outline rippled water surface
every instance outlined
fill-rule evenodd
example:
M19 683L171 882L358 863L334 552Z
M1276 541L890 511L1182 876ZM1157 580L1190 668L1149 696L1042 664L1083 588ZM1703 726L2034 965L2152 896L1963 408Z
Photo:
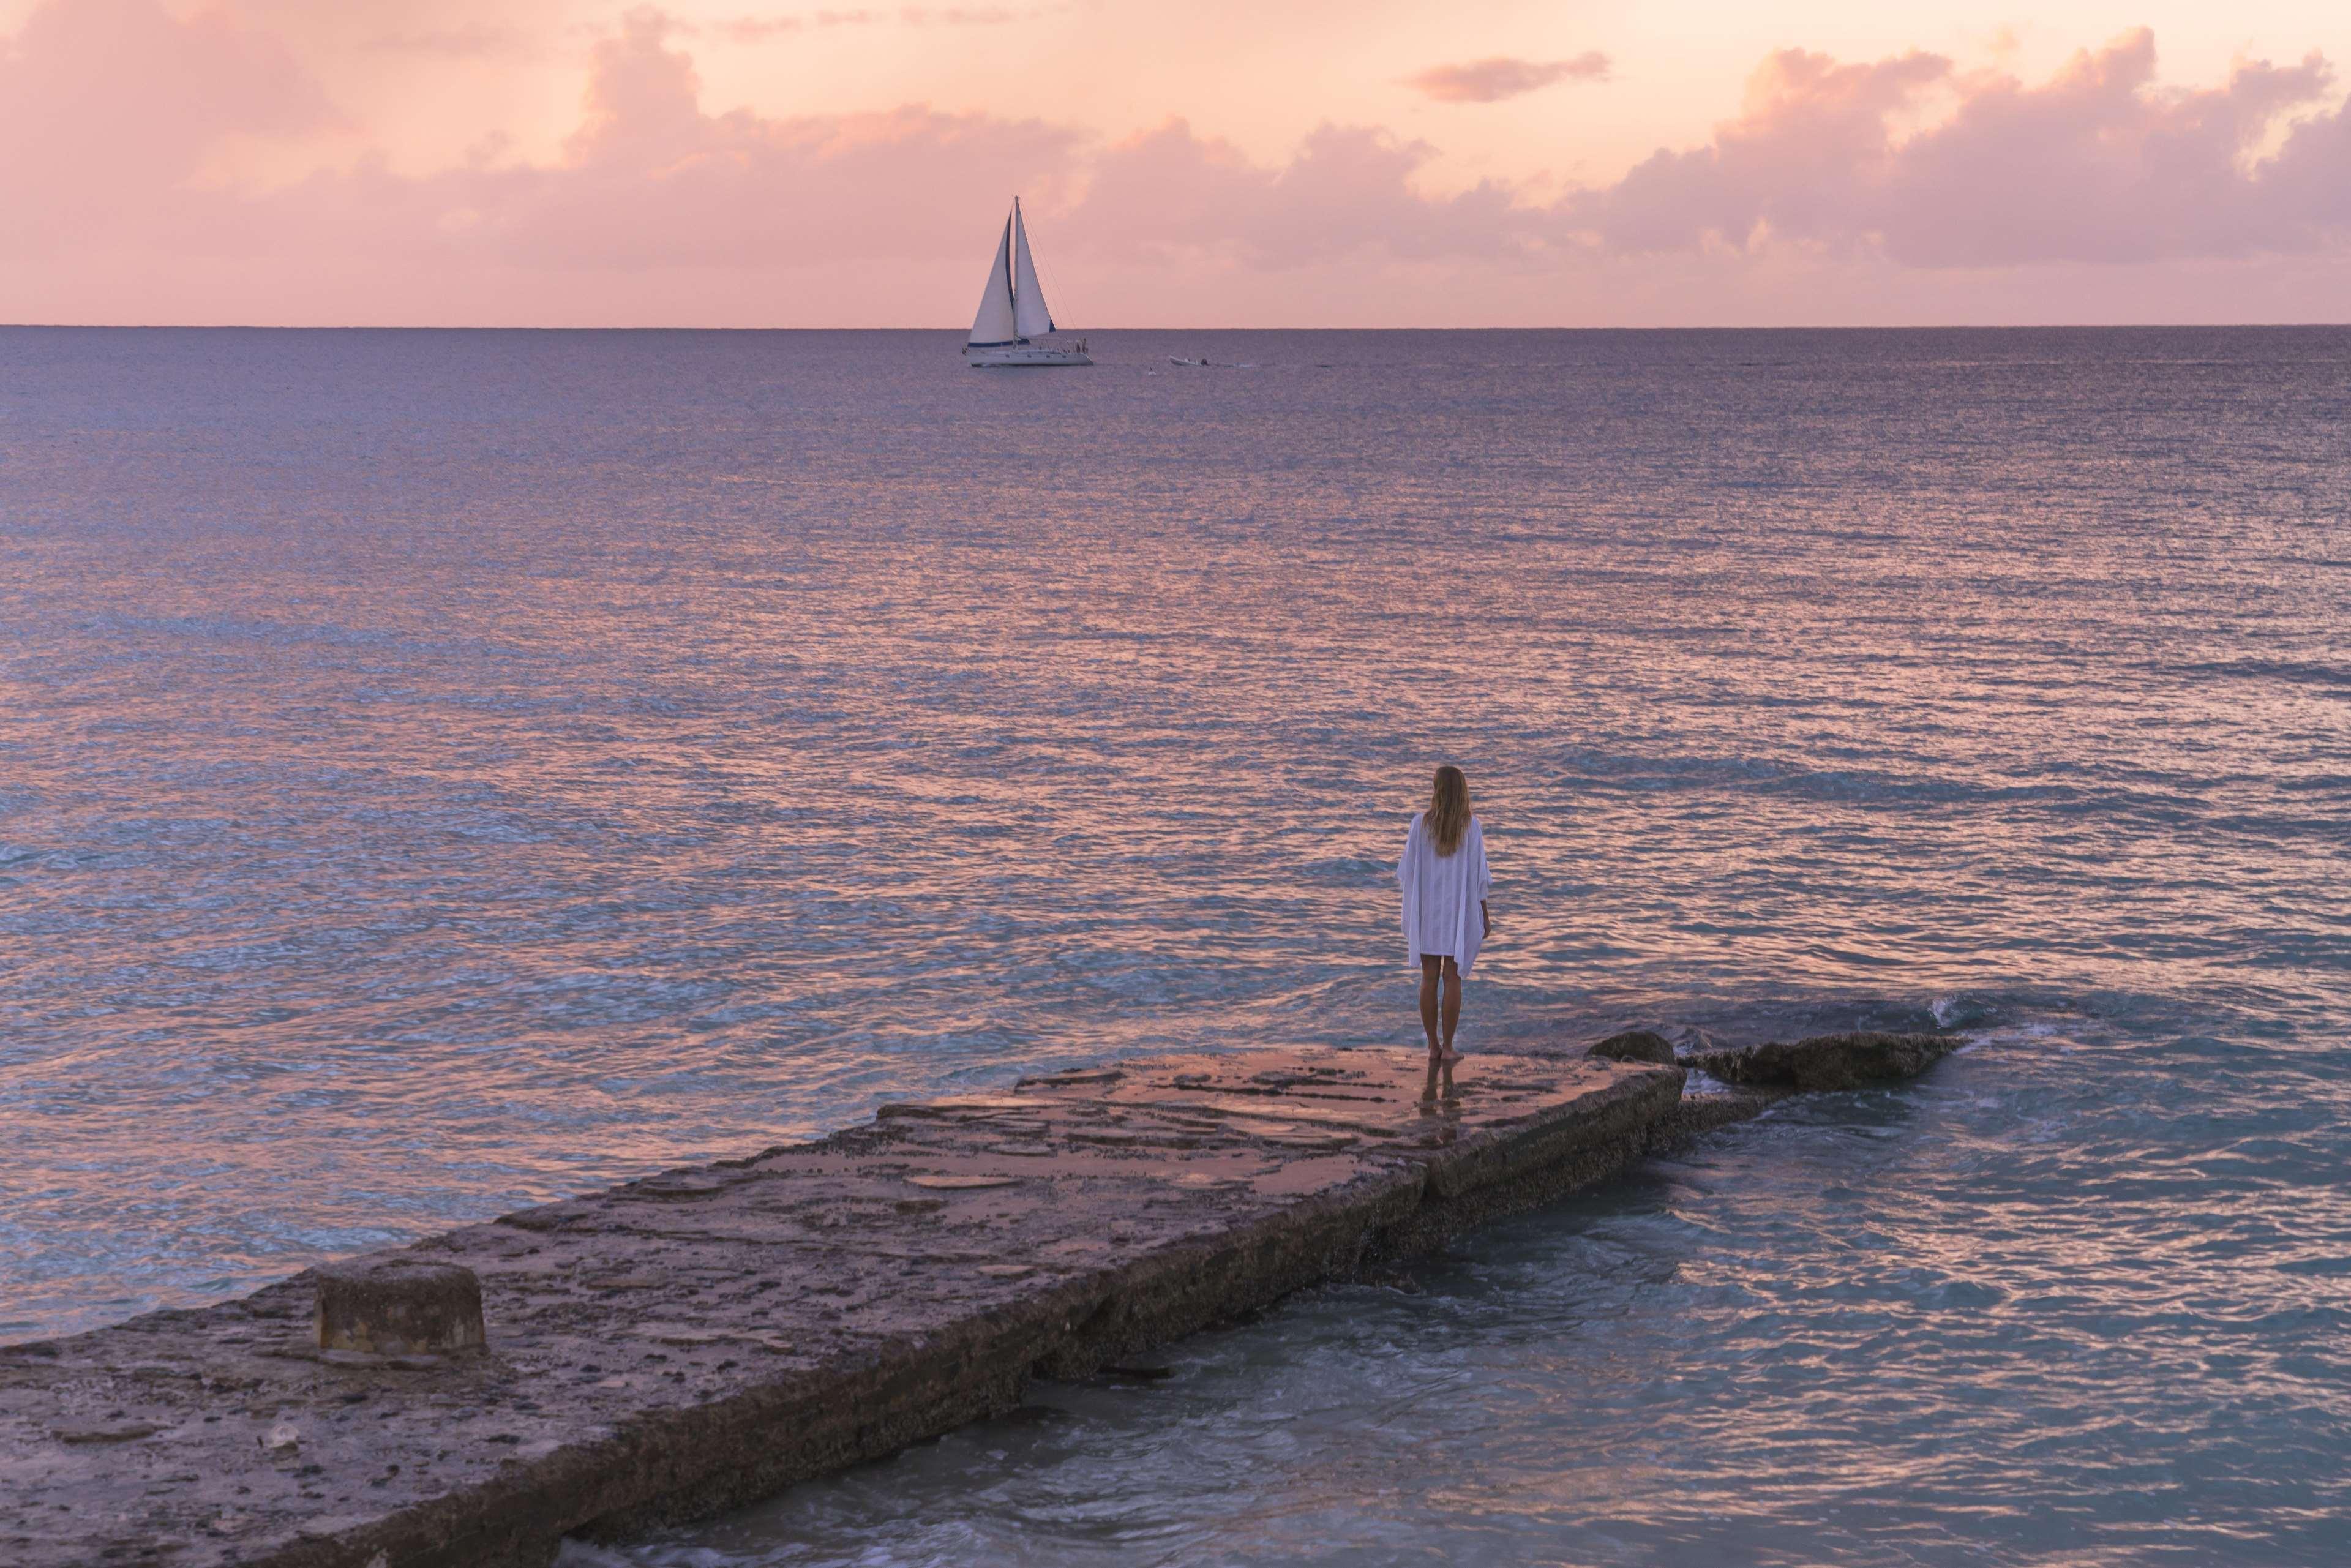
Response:
M1508 1048L1637 1019L1749 1035L1856 1020L1962 1023L1977 1042L1911 1089L1796 1103L1605 1191L1472 1239L1399 1288L1333 1288L1171 1352L1167 1383L1040 1389L1031 1410L625 1555L641 1564L1085 1562L2330 1563L2351 1531L2351 331L2065 332L1097 335L1098 370L1023 377L963 371L945 335L0 332L0 1338L46 1333L246 1289L311 1261L659 1166L842 1124L883 1097L1178 1044L1414 1039L1386 867L1432 762L1468 768L1496 861L1498 931L1471 984L1467 1043Z

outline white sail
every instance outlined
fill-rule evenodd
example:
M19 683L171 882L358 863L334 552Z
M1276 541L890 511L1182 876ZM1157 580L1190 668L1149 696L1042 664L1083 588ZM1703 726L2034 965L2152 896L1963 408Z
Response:
M1012 341L1021 335L1016 324L1011 270L1012 224L1008 219L994 259L968 340L970 346L998 345Z
M1024 339L1050 334L1056 329L1042 291L1030 251L1018 197L1014 198L1013 243L1017 267L1014 295L1018 334Z
M976 370L1093 365L1083 340L1056 344L1043 340L1057 330L1040 282L1018 196L1001 234L972 331L962 354L966 363Z

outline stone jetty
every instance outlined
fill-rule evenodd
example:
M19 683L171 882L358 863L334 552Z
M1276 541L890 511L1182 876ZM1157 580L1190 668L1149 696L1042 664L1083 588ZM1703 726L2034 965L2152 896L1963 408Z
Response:
M318 1568L542 1568L567 1534L602 1540L718 1511L1015 1406L1029 1378L1083 1376L1324 1280L1361 1275L1493 1216L1531 1207L1621 1170L1659 1144L1753 1112L1809 1079L1803 1041L1750 1068L1751 1088L1696 1080L1653 1035L1564 1055L1482 1055L1433 1075L1415 1052L1274 1049L1157 1059L1028 1079L1004 1092L884 1105L873 1121L813 1143L653 1176L310 1272L234 1302L148 1315L85 1335L0 1348L0 1562L16 1568L149 1563ZM1839 1071L1917 1070L1934 1051L1835 1038Z

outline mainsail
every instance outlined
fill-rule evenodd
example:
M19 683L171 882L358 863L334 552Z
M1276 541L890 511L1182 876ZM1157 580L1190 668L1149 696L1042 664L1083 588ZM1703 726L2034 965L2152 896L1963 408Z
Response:
M1004 234L999 243L968 340L968 346L987 347L1009 343L1023 334L1016 322L1011 267L1012 221L1008 218ZM1026 260L1025 236L1021 251Z
M1042 292L1030 250L1018 197L1014 198L1013 240L1017 268L1014 291L1017 331L1024 339L1050 333L1055 330L1050 312Z

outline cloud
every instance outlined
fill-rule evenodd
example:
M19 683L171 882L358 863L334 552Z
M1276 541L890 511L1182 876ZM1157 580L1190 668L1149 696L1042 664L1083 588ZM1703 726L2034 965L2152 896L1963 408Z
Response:
M1896 152L1892 117L1951 77L1950 63L1940 57L1916 53L1865 65L1848 65L1796 49L1772 55L1750 80L1744 111L1703 146L1686 152L1659 151L1614 185L1576 197L1570 205L1582 225L1611 249L1640 252L1697 247L1710 241L1744 246L1764 227L1774 236L1816 238L1846 233L1865 203L1865 193Z
M210 150L230 137L284 139L338 126L339 118L322 92L281 44L214 12L183 22L150 0L75 0L42 6L0 53L0 249L64 252L109 236L141 235L206 197L190 190Z
M2213 298L2225 315L2241 295L2193 270L2220 263L2351 315L2351 121L2325 60L2240 64L2219 87L2159 87L2151 38L2134 33L2035 83L1919 52L1855 63L1791 49L1763 60L1738 112L1698 145L1658 152L1616 180L1553 198L1490 180L1457 192L1429 189L1436 149L1375 126L1322 124L1282 157L1254 155L1180 119L1110 143L1073 125L911 105L858 114L777 115L707 110L684 27L655 9L632 10L590 48L579 120L557 154L532 161L479 158L415 175L373 156L262 190L207 176L209 150L248 138L298 140L342 126L331 103L280 45L212 11L183 21L151 0L51 0L0 51L0 290L22 319L841 322L936 319L964 311L1007 195L1019 191L1063 272L1092 279L1071 316L1280 321L1561 319L1566 300L1605 320L1649 298L1647 319L1718 319L1757 300L1812 320L1918 299L1992 301L2012 316L2034 277L2074 300ZM2168 266L2180 294L2135 281ZM2057 268L2101 268L2095 287Z
M902 9L900 16L904 25L911 26L990 26L1006 25L1023 19L1023 14L1001 7L951 7L936 10L916 6L908 6Z
M1430 199L1414 192L1411 176L1435 150L1370 128L1322 125L1283 164L1259 164L1222 141L1200 138L1180 119L1108 149L1091 162L1084 197L1065 222L1077 245L1125 260L1215 253L1250 267L1291 267L1357 256L1417 260L1523 254L1528 248L1528 221L1541 216L1517 208L1508 189L1488 182L1455 196Z
M2351 109L2332 110L2332 70L2315 53L2292 68L2241 62L2220 87L2184 91L2157 87L2153 35L2142 29L2074 57L2049 81L2028 85L2002 73L1964 74L1947 57L1920 52L1858 66L1793 49L1771 55L1752 77L1743 112L1697 150L1658 152L1611 187L1583 193L1569 205L1578 225L1614 251L1653 252L1719 245L1744 251L1783 242L1874 250L1902 267L1977 268L2062 263L2125 264L2302 251L2341 240L2351 215ZM1924 131L1902 133L1944 99L1954 107Z
M419 56L441 60L475 60L524 57L535 52L528 41L516 29L476 23L450 27L420 29L380 35L366 40L361 47L370 52Z
M2048 80L2032 85L1999 72L1963 73L1947 57L1919 51L1856 64L1796 49L1774 53L1753 73L1741 112L1696 149L1658 152L1615 182L1542 204L1492 182L1445 198L1418 193L1415 176L1433 150L1363 128L1322 127L1283 165L1259 165L1176 122L1099 155L1078 224L1130 253L1220 252L1255 267L1295 267L1345 255L1407 261L1464 256L1503 267L1567 267L1614 256L1725 252L1754 258L1783 252L1865 259L1930 271L2062 265L2137 265L2315 253L2351 244L2351 106L2335 103L2331 68L2315 54L2291 67L2241 62L2221 86L2193 90L2158 87L2153 37L2140 30L2076 57Z
M713 31L737 44L755 44L780 36L800 33L811 27L823 28L868 26L883 20L880 14L868 10L845 11L824 9L807 16L742 16L713 23Z
M1459 103L1490 103L1527 94L1563 81L1607 81L1613 68L1609 56L1595 50L1568 59L1535 61L1499 56L1464 64L1437 66L1405 78L1405 82L1434 100Z
M810 29L872 26L893 19L908 28L998 26L1066 12L1066 4L1018 10L998 6L902 6L894 12L821 10L805 16L789 14L768 16L742 16L714 23L712 30L734 43L753 44Z
M913 106L871 114L769 119L746 111L705 114L692 59L667 43L674 24L659 12L640 8L593 50L582 120L559 164L450 174L411 184L412 199L473 214L456 226L466 245L508 261L551 268L737 267L768 272L841 261L927 256L970 250L970 230L942 224L941 214L992 214L1002 195L1024 188L1050 191L1075 157L1078 133L1034 120L1014 121Z

